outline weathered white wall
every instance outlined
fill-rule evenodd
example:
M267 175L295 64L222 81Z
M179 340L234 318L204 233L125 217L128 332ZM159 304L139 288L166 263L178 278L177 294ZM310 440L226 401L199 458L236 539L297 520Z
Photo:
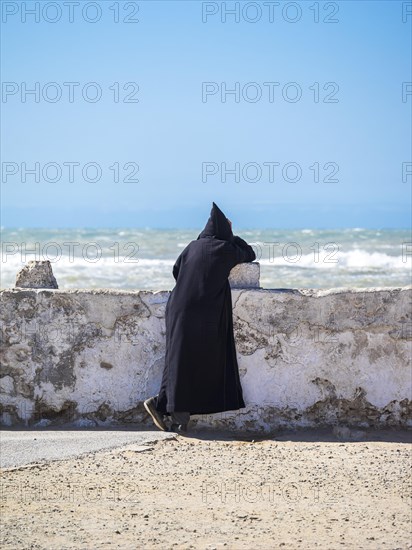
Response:
M411 377L412 326L411 321L412 287L356 290L340 289L325 291L295 290L232 289L235 334L241 378L247 408L240 411L195 418L200 423L247 429L274 429L279 426L296 427L342 424L353 426L412 426ZM46 425L50 422L107 423L149 422L141 401L157 392L164 364L165 342L164 312L169 292L93 290L12 289L1 292L1 418L4 425L25 424Z

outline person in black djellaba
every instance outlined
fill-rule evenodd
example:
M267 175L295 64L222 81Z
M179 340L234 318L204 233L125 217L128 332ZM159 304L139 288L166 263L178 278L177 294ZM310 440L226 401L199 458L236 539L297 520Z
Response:
M159 429L167 431L166 417L171 416L171 431L186 431L190 415L216 413L245 407L239 374L233 329L231 290L228 279L231 270L236 264L255 261L256 256L251 246L242 239L232 234L232 224L214 202L205 227L196 240L190 242L178 257L173 267L173 273L176 283L169 297L165 310L166 333L165 365L159 394L146 400L144 406Z

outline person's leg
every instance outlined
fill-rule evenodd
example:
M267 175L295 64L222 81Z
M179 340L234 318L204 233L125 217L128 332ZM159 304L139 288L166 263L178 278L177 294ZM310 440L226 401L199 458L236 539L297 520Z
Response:
M172 420L171 430L174 431L187 431L187 425L190 419L190 414L189 412L185 412L173 411L174 412L170 412L171 422Z
M186 424L189 422L190 418L190 413L188 412L180 412L174 411L170 413L172 420L173 424Z

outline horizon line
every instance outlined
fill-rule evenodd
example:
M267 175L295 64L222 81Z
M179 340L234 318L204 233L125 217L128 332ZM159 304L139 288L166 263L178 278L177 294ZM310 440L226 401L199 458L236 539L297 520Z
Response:
M197 227L192 226L182 227L173 226L167 227L150 226L144 225L146 226L55 226L51 227L47 226L0 226L0 230L29 230L33 229L56 230L68 230L72 229L93 230L99 229L110 230L128 229L149 230L159 230L163 231L174 230L180 230L197 231L204 228L204 225ZM302 227L298 226L292 227L266 226L268 227L240 227L240 226L235 229L241 231L255 231L272 229L279 230L343 230L347 229L356 230L368 230L412 231L412 227L366 227L352 226L330 227Z

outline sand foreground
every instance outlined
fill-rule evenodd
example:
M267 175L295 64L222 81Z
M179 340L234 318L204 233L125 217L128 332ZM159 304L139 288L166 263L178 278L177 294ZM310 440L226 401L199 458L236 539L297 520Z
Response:
M369 432L357 441L345 441L329 432L286 433L265 439L238 435L199 431L189 435L142 445L125 445L120 448L91 453L78 458L4 469L1 475L1 547L17 549L170 549L319 549L412 549L411 453L410 432Z

